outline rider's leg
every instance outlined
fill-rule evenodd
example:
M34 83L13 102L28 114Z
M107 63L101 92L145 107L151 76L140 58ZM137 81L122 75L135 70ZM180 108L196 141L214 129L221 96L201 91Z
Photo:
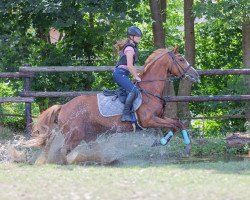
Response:
M128 94L127 99L126 99L124 108L122 118L121 120L124 121L132 121L131 116L131 109L133 105L133 101L136 99L138 92L139 92L137 87L130 81L129 76L128 78L129 73L127 70L121 69L119 69L119 68L115 70L113 74L113 77L116 83L127 91Z
M137 92L132 90L128 95L126 100L125 103L123 113L121 120L122 121L131 121L131 111L133 104L133 103L137 96Z

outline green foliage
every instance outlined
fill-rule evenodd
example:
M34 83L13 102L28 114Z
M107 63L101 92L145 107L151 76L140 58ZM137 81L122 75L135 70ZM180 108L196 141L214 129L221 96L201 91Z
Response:
M184 26L184 20L183 5L183 1L178 1L171 0L167 1L167 20L165 24L166 36L166 41L167 47L174 47L177 45L178 45L180 49L179 48L180 53L183 53L184 51Z
M129 0L123 1L112 0L98 1L87 0L71 1L62 0L40 1L35 0L13 1L8 1L4 0L0 2L0 54L1 58L0 65L0 71L5 72L18 71L19 66L27 63L33 66L59 66L114 65L117 59L114 57L112 44L119 38L126 36L126 27L133 24L138 21L141 21L142 17L136 9L140 2L139 0L133 1ZM98 90L104 87L102 86L110 87L114 85L110 76L91 74L93 73L61 73L59 74L38 74L32 81L32 90L39 91L79 91L96 89ZM1 85L1 96L17 96L20 91L21 84L10 78L8 87ZM36 100L41 111L52 105L58 103L64 103L70 99L66 98L51 99L45 98L39 98ZM49 43L48 32L51 27L57 28L64 36L63 40L54 45ZM4 112L13 112L20 115L20 108L6 104L0 108ZM13 121L13 118L5 118L3 123L7 124L11 122L21 124L19 119Z
M8 88L8 84L3 82L1 83L0 84L0 97L7 97L13 95L13 92L9 86Z
M0 104L0 114L14 114L19 113L23 114L24 110L24 106L23 104L11 103L7 103L3 104ZM4 125L5 126L15 127L17 129L22 129L25 127L25 123L23 118L21 117L2 117L1 115L0 120L0 124ZM9 81L10 82L4 82L0 83L0 98L3 97L10 97L15 96L15 90L13 90L13 86L14 87L18 84L13 84Z
M248 121L246 121L244 125L247 133L250 133L250 122Z
M241 68L243 67L242 58L242 47L241 49L242 41L242 34L240 29L236 26L225 23L222 20L218 19L217 20L202 24L196 25L196 67L199 69L226 69ZM192 95L239 95L246 94L246 88L244 88L244 81L242 76L235 76L230 75L226 76L207 76L201 77L201 84L194 84L193 88ZM244 103L240 102L204 102L202 103L190 104L193 116L239 115L244 115ZM228 132L233 131L244 131L244 119L230 119L226 120L214 120L216 121L206 120L204 124L207 134L212 136L224 135Z
M0 98L3 97L13 97L18 96L19 91L22 91L22 85L20 81L12 82L9 80L0 83ZM0 120L0 125L10 127L15 131L18 130L24 130L26 125L25 126L25 121L24 117L10 116L6 116L2 117L1 115ZM0 114L25 115L24 114L25 107L24 103L2 103L4 104L0 104ZM38 115L39 113L38 105L35 103L32 104L32 109L33 115Z
M214 157L216 158L221 157L224 159L226 159L227 157L231 158L230 157L241 154L247 154L246 149L245 147L241 148L231 147L227 146L225 140L216 138L216 139L211 138L207 138L204 144L200 144L199 142L194 142L196 143L192 144L191 156L198 157Z
M8 138L8 140L12 139L15 134L15 131L12 130L8 128L1 126L1 122L0 125L0 132L1 132L0 136L0 140L7 140Z
M246 20L249 20L250 16L250 4L249 0L220 0L215 3L214 4L212 0L207 0L209 1L198 1L195 6L194 8L195 12L195 15L200 17L202 16L206 16L209 20L220 19L221 19L226 23L237 25L242 22Z
M0 123L2 126L13 127L14 127L15 130L24 130L25 128L25 121L24 117L10 116L0 117ZM23 115L25 109L24 104L16 103L6 103L0 106L0 114L16 114Z

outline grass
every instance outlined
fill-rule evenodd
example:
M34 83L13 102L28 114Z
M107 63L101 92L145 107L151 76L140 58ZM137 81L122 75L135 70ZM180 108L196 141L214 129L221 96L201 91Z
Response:
M129 199L175 199L214 199L212 200L231 199L240 200L249 199L250 193L249 187L250 179L250 159L238 162L206 162L183 164L173 164L141 167L137 166L129 167L80 166L72 165L67 166L53 165L34 166L30 165L5 163L0 164L0 200L17 199L77 199L118 199L116 200Z
M179 158L178 156L183 147L182 139L175 137L169 146L158 148L135 148L131 153L133 158L138 162L143 154L145 161L143 165L136 164L133 166L126 165L114 167L69 165L68 166L54 165L46 165L38 166L23 164L16 164L4 162L0 164L0 200L7 200L18 199L22 200L30 199L34 200L39 199L60 199L64 200L91 199L125 200L136 199L165 199L169 200L188 199L206 199L219 200L223 199L234 200L240 200L249 199L250 193L249 187L250 179L250 158L236 162L234 161L227 162L215 161L209 162L205 160L210 156L218 156L230 154L235 152L226 148L225 143L220 140L211 140L205 145L194 144L191 153L191 157L186 159L180 164L175 164L168 162L172 154L174 158ZM9 138L14 138L12 132L7 129L2 129L3 134L1 139L4 141ZM150 165L146 163L162 163L159 159L167 160L168 164L154 165ZM119 145L119 149L124 149L127 143L123 139L123 143ZM197 162L196 158L201 156L205 162ZM139 138L133 138L135 144ZM169 150L170 156L164 156ZM143 142L143 136L138 142ZM129 147L134 145L129 142ZM155 162L149 162L151 158Z
M5 140L13 138L16 133L12 130L8 128L1 126L1 123L0 126L0 140Z

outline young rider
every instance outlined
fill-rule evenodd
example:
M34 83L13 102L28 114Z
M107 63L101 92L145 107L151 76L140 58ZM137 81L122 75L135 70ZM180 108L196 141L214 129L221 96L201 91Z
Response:
M129 78L129 74L132 74L133 78L138 82L142 81L141 80L137 73L136 69L134 65L138 60L138 50L137 45L142 37L142 33L140 29L136 26L132 26L128 28L127 33L127 37L126 41L118 41L115 46L120 54L120 57L113 73L113 78L116 83L121 87L125 89L128 94L125 104L121 121L132 121L131 116L131 109L134 101L138 94L138 89L132 82Z

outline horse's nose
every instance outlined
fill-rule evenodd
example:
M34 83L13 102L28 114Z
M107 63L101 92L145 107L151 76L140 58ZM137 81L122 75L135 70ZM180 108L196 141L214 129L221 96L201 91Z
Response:
M195 74L189 74L191 75L186 75L187 79L188 78L193 82L200 82L199 75L198 76Z
M192 67L192 68L194 72L194 75L193 73L192 77L195 81L193 82L200 82L200 77L198 72Z
M200 77L198 73L196 73L194 77L193 75L192 77L194 80L194 82L196 82L200 83Z

